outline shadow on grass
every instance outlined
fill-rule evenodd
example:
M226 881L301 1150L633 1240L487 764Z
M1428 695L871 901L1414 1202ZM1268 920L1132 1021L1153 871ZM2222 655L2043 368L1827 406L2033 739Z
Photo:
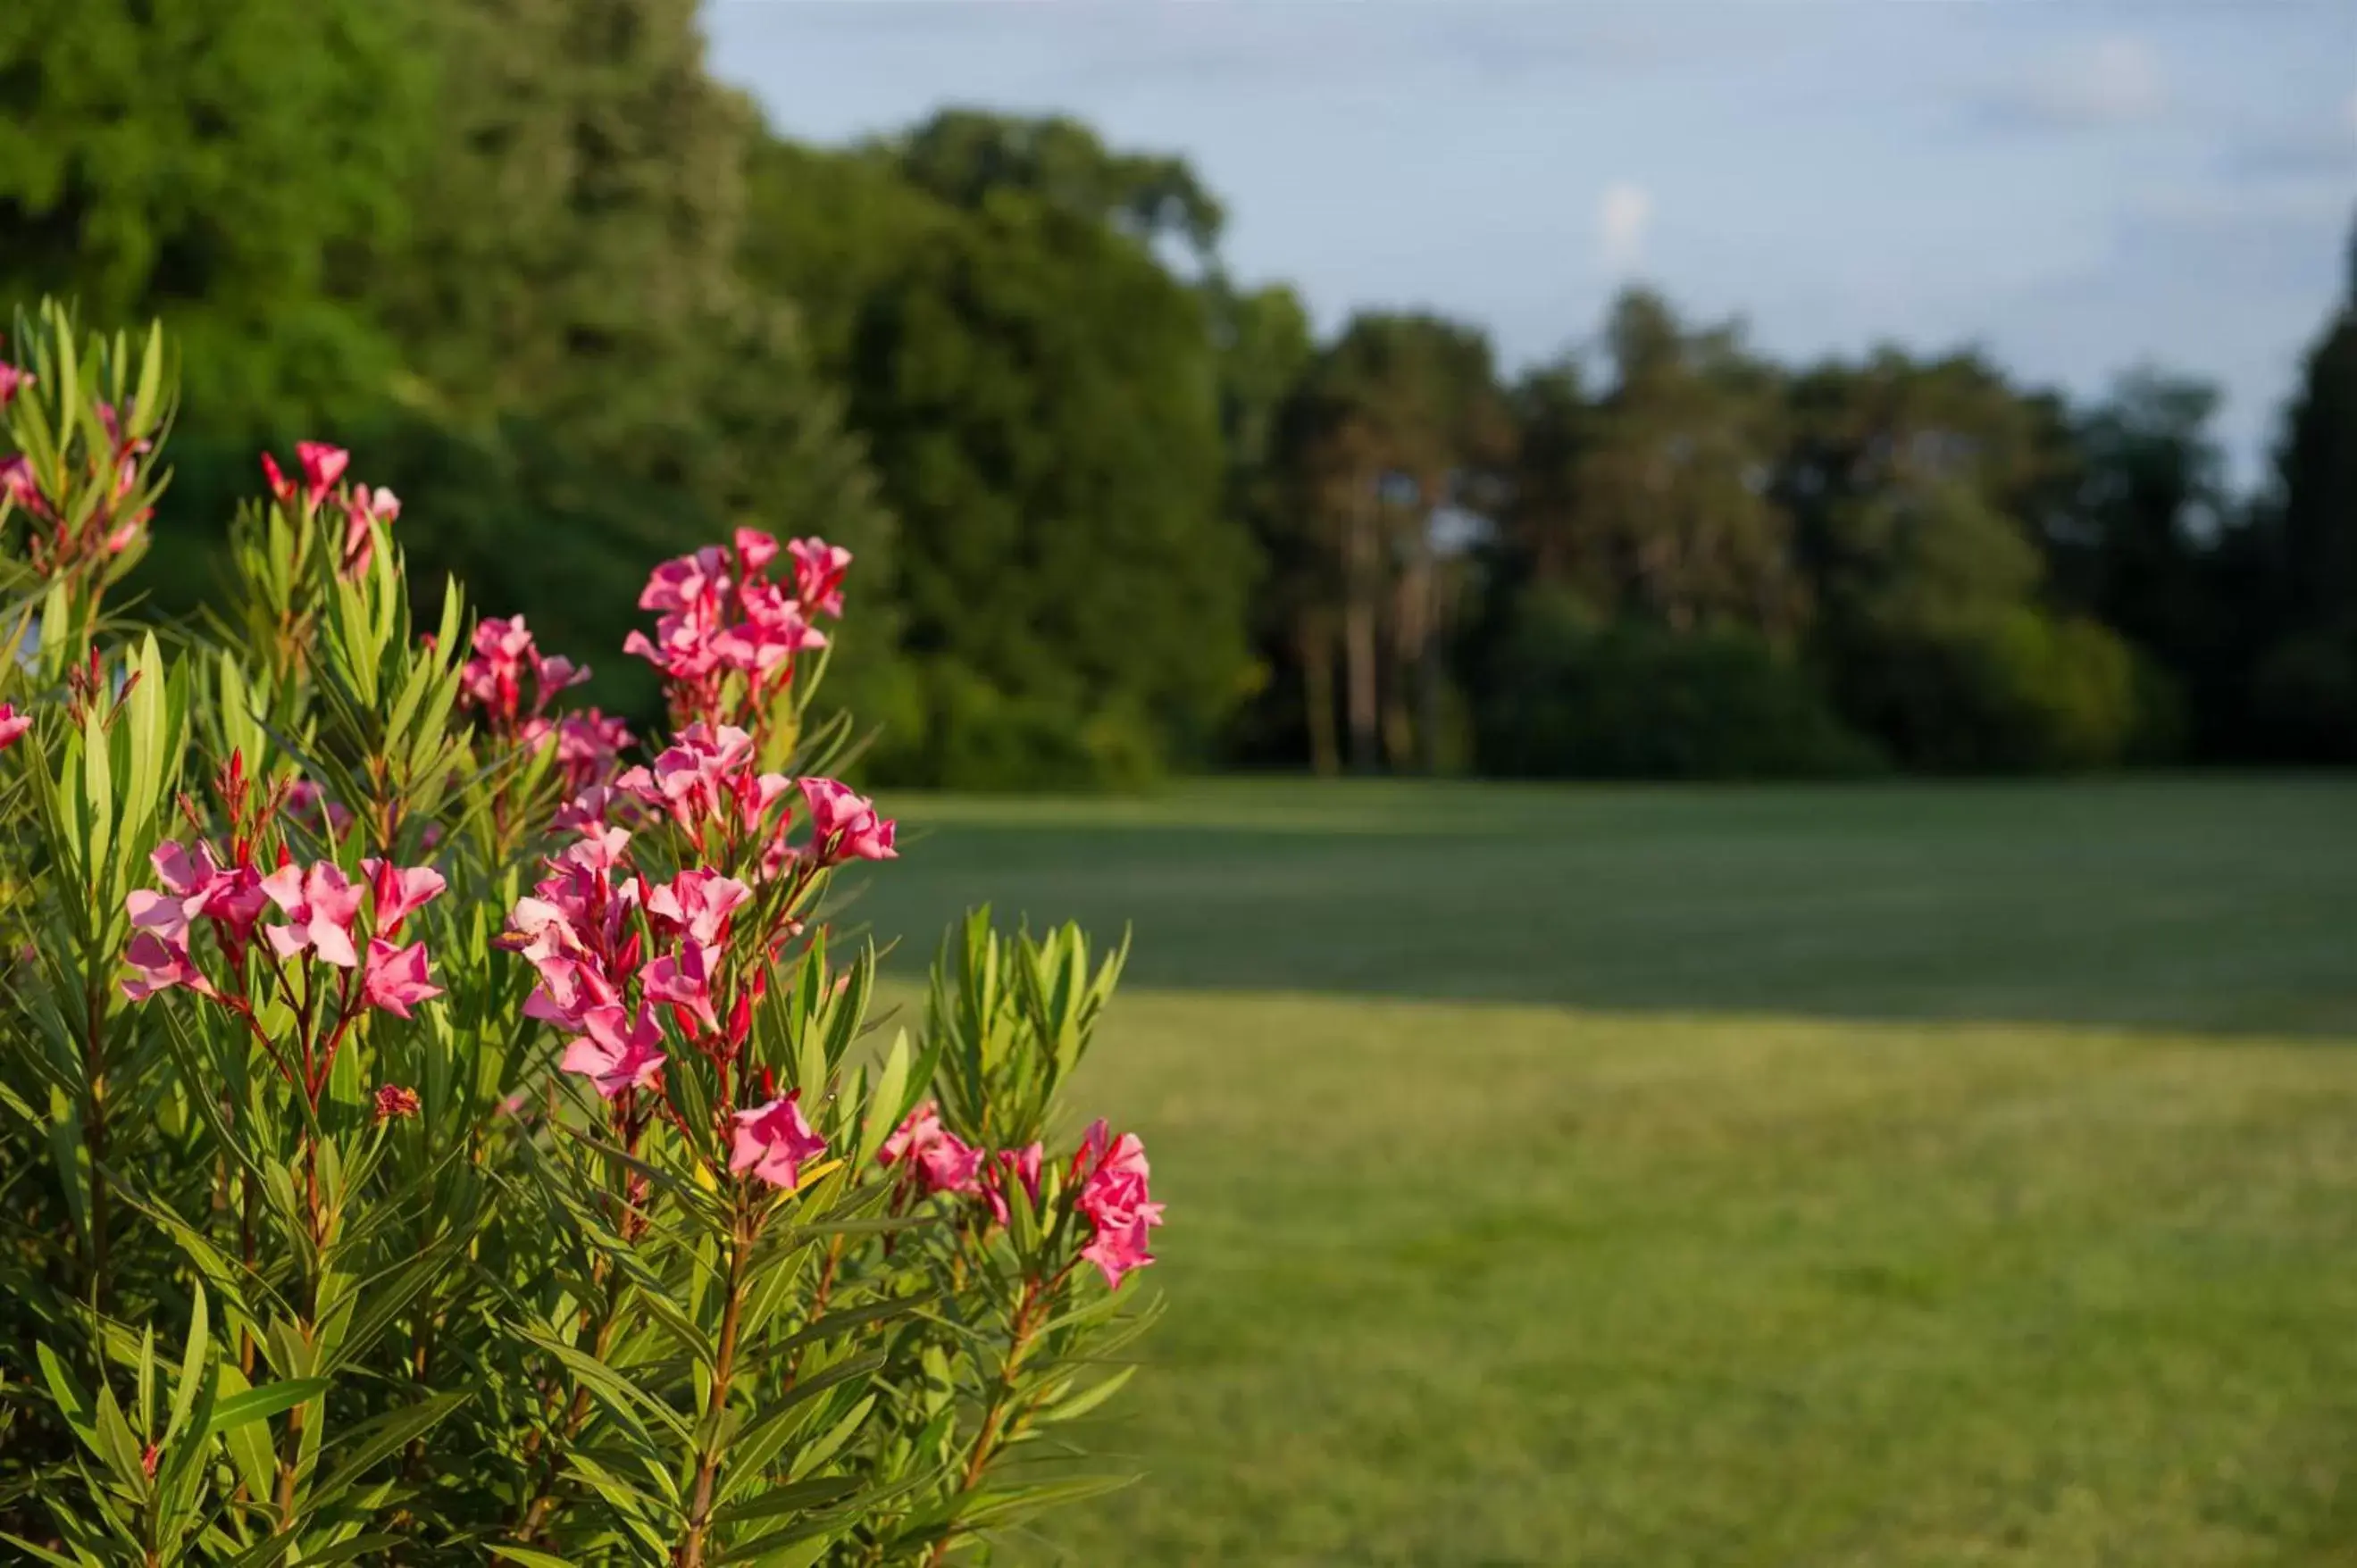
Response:
M845 914L903 943L888 968L914 975L959 910L991 900L1006 922L1075 919L1109 940L1134 927L1133 983L1171 989L1265 990L1563 1004L1617 1010L1737 1011L1884 1019L2008 1019L2312 1036L2357 1034L2357 780L2295 778L1827 787L1629 788L1222 781L1141 800L886 800L905 820L902 860L877 869Z

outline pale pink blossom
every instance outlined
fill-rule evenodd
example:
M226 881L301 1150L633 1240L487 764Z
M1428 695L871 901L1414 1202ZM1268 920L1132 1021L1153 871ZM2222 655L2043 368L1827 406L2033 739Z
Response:
M582 791L606 783L616 770L620 753L633 743L628 725L594 708L560 715L555 723L558 768L565 779L568 794L577 797Z
M331 445L315 442L298 442L296 446L297 457L305 478L306 495L314 507L323 501L349 467L349 452Z
M619 1006L622 995L599 964L590 960L556 956L541 959L536 965L539 983L523 1005L523 1015L576 1033L585 1030L587 1015L597 1008Z
M487 618L478 623L470 646L471 655L461 671L461 694L494 731L513 739L535 744L552 732L543 716L550 702L561 692L589 678L589 671L563 657L545 655L539 650L523 617Z
M651 1000L672 1003L686 1010L709 1031L719 1028L709 989L721 960L721 950L691 941L683 944L676 956L666 954L654 959L640 972L645 996Z
M802 1165L825 1151L825 1143L807 1122L799 1106L799 1090L754 1109L736 1112L730 1169L790 1190L799 1185Z
M684 827L715 815L737 800L739 790L737 776L746 769L752 757L752 739L744 730L726 725L715 727L697 723L690 725L658 757L652 769L634 768L619 778L617 786L667 811Z
M759 574L768 567L778 553L779 546L774 537L764 532L741 526L735 531L733 539L740 567L748 575Z
M442 893L447 885L440 873L429 867L396 868L389 860L364 858L360 865L371 888L374 929L380 936L395 936L407 916Z
M345 498L346 531L339 573L348 580L356 579L366 572L373 556L374 524L391 525L400 515L401 502L392 489L356 485Z
M660 1051L663 1034L651 1006L641 1003L634 1021L619 1004L592 1008L582 1020L587 1033L570 1042L560 1062L561 1069L590 1078L599 1096L611 1101L628 1090L648 1085L668 1058Z
M12 402L21 388L34 384L37 379L34 375L11 363L0 361L0 410L5 410Z
M48 519L54 516L41 490L30 461L21 454L0 460L0 499L24 508L38 517Z
M823 865L854 859L881 860L898 857L894 845L896 823L877 814L871 801L835 780L806 777L798 781L813 822L813 854Z
M363 982L363 998L367 1003L407 1020L411 1005L444 993L428 980L428 952L423 941L402 948L382 939L371 940Z
M29 714L19 713L13 703L0 703L0 751L4 751L14 745L31 728L34 721Z
M887 1140L879 1153L878 1162L888 1166L908 1161L920 1175L927 1191L979 1195L983 1152L962 1142L940 1122L937 1106L930 1101L910 1112Z
M811 611L840 618L843 607L840 587L853 557L848 549L830 544L816 536L791 542L787 547L794 561L796 597Z
M339 967L355 968L361 961L353 944L352 928L363 894L333 863L322 861L306 871L296 864L285 865L261 879L262 891L290 918L287 923L267 927L264 934L280 960L290 960L307 950L316 953L321 961Z
M1141 1142L1133 1133L1109 1139L1107 1123L1101 1119L1091 1126L1074 1160L1074 1174L1083 1178L1074 1207L1091 1221L1095 1234L1080 1256L1100 1267L1109 1286L1117 1286L1125 1273L1155 1262L1148 1250L1149 1231L1163 1221L1163 1206L1151 1201L1148 1191L1149 1166Z
M658 929L685 932L695 943L711 944L725 942L729 915L749 898L750 891L742 882L696 867L681 871L671 883L654 887L645 900L646 913L659 923Z
M207 998L216 996L219 993L195 966L184 942L168 940L153 930L141 930L133 937L125 950L125 961L135 972L134 976L122 982L122 993L130 1002L143 1002L163 990L184 986Z

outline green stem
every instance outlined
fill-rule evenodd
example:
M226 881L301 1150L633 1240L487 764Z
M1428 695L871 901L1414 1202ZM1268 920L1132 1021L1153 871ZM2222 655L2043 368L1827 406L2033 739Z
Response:
M705 1428L707 1435L699 1451L694 1486L690 1504L687 1530L674 1556L675 1568L703 1568L716 1478L725 1452L722 1419L732 1384L744 1292L744 1277L754 1240L754 1227L740 1209L732 1243L727 1291L716 1353L710 1410Z

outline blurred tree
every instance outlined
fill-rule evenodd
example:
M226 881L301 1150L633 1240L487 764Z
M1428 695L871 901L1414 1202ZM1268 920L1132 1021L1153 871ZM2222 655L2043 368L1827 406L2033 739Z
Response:
M1658 295L1634 289L1616 302L1606 330L1614 382L1584 416L1567 402L1577 387L1560 381L1539 395L1536 412L1552 425L1536 430L1533 461L1549 466L1516 507L1518 537L1566 583L1601 596L1598 608L1684 631L1717 625L1743 626L1774 639L1791 637L1807 613L1804 585L1792 569L1790 521L1770 491L1782 413L1777 372L1749 355L1733 325L1688 331Z
M888 741L880 758L904 776L937 783L983 768L1011 770L987 782L1049 782L1138 770L1158 754L1200 755L1237 696L1245 672L1246 540L1225 509L1219 357L1200 296L1106 215L1014 185L960 188L973 204L946 201L868 149L834 158L771 154L756 182L755 266L781 293L832 295L847 312L827 338L905 542L897 575L905 647L922 679L923 717L918 731ZM1074 738L982 759L974 750L985 710L1009 724ZM829 241L805 247L796 238L832 226Z
M2247 686L2261 610L2243 520L2228 494L2222 453L2209 427L2219 400L2214 387L2147 368L2123 377L2105 399L2079 414L2073 434L2080 478L2070 505L2050 526L2048 545L2060 598L2114 628L2150 655L2185 699L2188 733L2173 739L2201 756L2223 756L2248 743ZM2146 737L2150 749L2180 749L2158 732Z
M1224 211L1183 158L1110 150L1087 126L1065 116L1023 117L956 107L942 111L889 143L900 171L918 187L959 208L978 208L994 190L1020 190L1080 217L1106 222L1157 247L1168 241L1184 244L1206 271L1215 268Z
M191 427L252 434L300 429L365 407L382 396L398 363L398 347L364 300L379 251L406 225L404 193L426 141L425 102L436 63L414 9L361 0L12 0L0 7L0 312L46 293L77 298L91 324L133 325L161 315L185 350L185 404Z
M1431 315L1363 313L1353 317L1308 370L1282 417L1274 450L1284 473L1285 543L1298 564L1294 610L1313 738L1328 721L1320 713L1333 628L1340 630L1345 720L1351 767L1369 771L1386 755L1394 768L1433 768L1439 747L1440 657L1457 596L1444 581L1437 531L1445 509L1490 505L1512 444L1511 418L1496 381L1490 345L1479 330ZM1320 762L1331 748L1315 740Z
M2276 455L2276 491L2259 514L2258 543L2268 582L2276 640L2261 657L2254 676L2254 703L2268 749L2293 758L2357 760L2357 231L2352 231L2346 291L2306 359Z
M2046 540L2065 534L2081 470L2060 400L2019 392L1973 355L1922 362L1886 349L1859 365L1824 364L1794 380L1790 401L1792 431L1773 489L1795 516L1798 555L1819 603L1811 648L1844 715L1911 767L1964 770L2105 765L2126 757L2167 705L2150 671L2115 635L2087 618L2058 617L2042 605Z

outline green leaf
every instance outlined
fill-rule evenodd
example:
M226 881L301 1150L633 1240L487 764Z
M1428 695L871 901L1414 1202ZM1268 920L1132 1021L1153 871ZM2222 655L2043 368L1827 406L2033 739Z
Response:
M283 1412L324 1394L329 1386L328 1380L317 1378L302 1378L279 1380L235 1393L216 1402L206 1434L221 1435Z
M1131 1380L1137 1369L1134 1366L1125 1368L1102 1380L1079 1394L1039 1412L1035 1419L1039 1423L1059 1423L1076 1419L1095 1409L1117 1393Z
M352 1487L367 1469L438 1423L472 1396L461 1391L433 1395L418 1403L382 1414L356 1427L328 1446L326 1453L339 1457L336 1472L313 1493L311 1507L321 1510Z
M575 1568L568 1561L553 1553L510 1543L495 1542L489 1545L488 1550L496 1556L522 1564L527 1568Z
M526 1329L526 1337L557 1358L574 1376L635 1425L635 1411L644 1411L660 1420L684 1443L692 1438L688 1423L667 1404L642 1391L617 1370L592 1357L553 1337Z
M841 1500L860 1489L860 1478L853 1476L830 1476L770 1487L748 1500L722 1508L714 1515L716 1523L729 1524L771 1518L780 1514L820 1509Z

